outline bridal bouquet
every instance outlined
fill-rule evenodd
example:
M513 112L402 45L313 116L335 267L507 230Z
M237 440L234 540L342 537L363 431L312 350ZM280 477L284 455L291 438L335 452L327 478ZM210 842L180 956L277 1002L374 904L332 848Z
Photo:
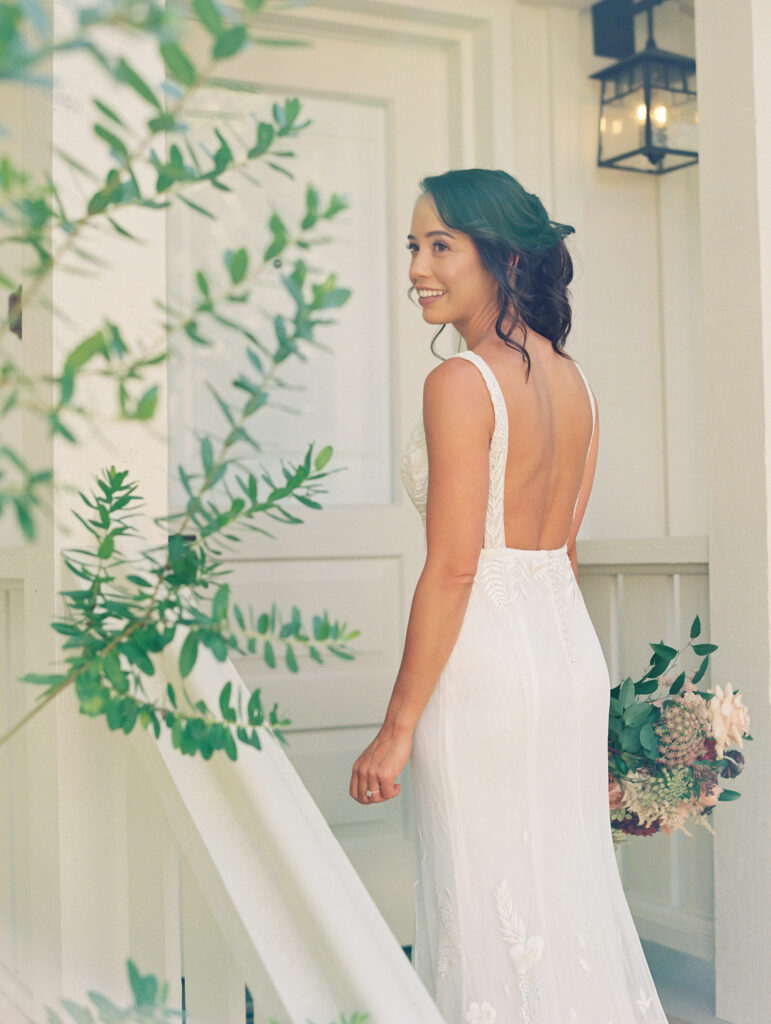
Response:
M609 795L612 831L615 844L626 840L629 835L648 835L680 829L691 836L684 824L690 819L715 834L708 819L716 802L738 799L741 794L724 786L721 780L735 778L744 768L743 739L750 740L748 711L738 691L734 692L730 684L708 691L697 689L717 645L693 642L701 632L699 616L691 624L689 643L679 651L662 643L652 643L653 654L647 671L638 682L627 678L610 692L609 742ZM674 673L677 660L689 648L703 660L695 671Z

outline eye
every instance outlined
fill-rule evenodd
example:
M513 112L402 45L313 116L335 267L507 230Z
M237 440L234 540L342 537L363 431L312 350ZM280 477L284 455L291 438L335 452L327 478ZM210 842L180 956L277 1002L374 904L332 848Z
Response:
M417 252L418 248L417 243L409 241L406 244L406 249L410 252Z
M444 243L440 241L436 241L432 244L436 251L442 252L448 250L448 246Z

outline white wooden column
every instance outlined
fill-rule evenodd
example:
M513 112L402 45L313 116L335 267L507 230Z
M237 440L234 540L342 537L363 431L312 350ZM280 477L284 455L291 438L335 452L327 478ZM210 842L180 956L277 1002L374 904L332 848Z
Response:
M713 666L714 678L739 685L750 708L753 743L747 744L748 770L736 783L743 795L727 815L717 814L715 848L716 1014L733 1024L767 1024L771 999L771 974L768 970L771 929L768 902L771 891L771 860L768 855L768 788L771 777L771 751L769 733L769 487L771 392L771 284L771 125L768 106L771 83L767 47L771 32L771 12L767 0L703 0L695 5L700 144L700 170L705 323L704 342L708 376L710 492L710 592L712 639L721 646Z

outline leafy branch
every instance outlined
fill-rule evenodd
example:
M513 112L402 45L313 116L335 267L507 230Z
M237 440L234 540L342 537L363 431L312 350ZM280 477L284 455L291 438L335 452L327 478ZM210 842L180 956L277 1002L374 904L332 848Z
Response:
M61 1004L74 1024L96 1024L97 1020L103 1024L164 1024L184 1018L184 1011L168 1006L169 983L165 982L161 985L154 974L142 975L134 961L129 958L126 963L129 982L133 998L131 1005L121 1008L103 994L92 990L87 993L91 1006L66 999L61 999ZM343 1013L335 1024L366 1024L370 1014L355 1012L350 1017ZM66 1024L63 1018L49 1007L45 1007L49 1024ZM270 1024L277 1024L271 1020Z

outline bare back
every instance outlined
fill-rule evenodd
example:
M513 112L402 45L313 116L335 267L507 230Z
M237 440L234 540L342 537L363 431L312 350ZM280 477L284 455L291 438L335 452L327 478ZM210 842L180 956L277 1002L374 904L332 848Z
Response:
M593 428L593 409L582 375L572 359L556 353L548 340L529 331L526 347L531 359L530 377L526 382L526 364L517 351L492 342L483 342L473 351L485 360L497 379L506 405L509 424L503 508L506 547L522 549L553 549L574 543L592 486L597 453L598 431Z

